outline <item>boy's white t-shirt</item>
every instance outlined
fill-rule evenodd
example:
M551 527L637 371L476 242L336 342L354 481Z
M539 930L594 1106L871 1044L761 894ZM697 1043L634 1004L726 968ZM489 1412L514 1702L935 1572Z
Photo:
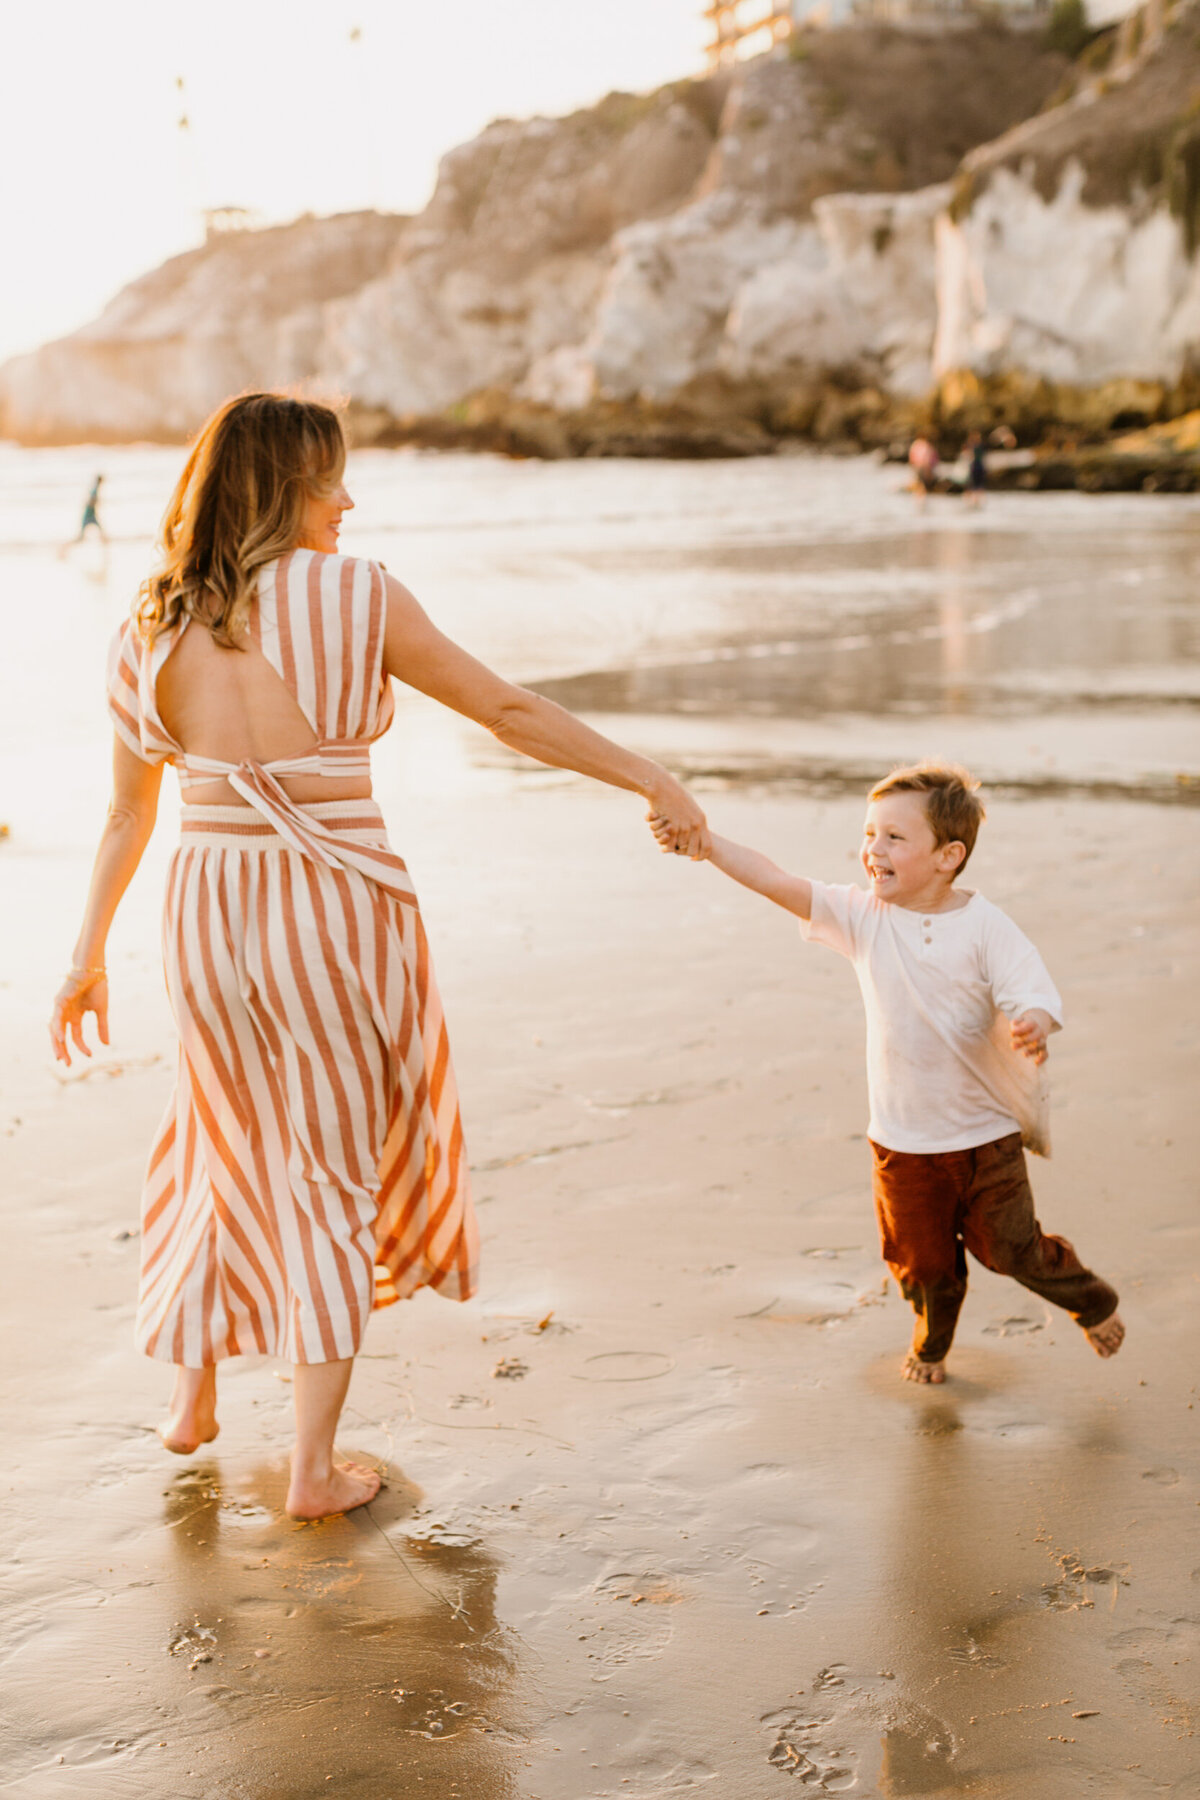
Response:
M866 1008L870 1139L889 1150L926 1154L972 1148L1020 1130L1026 1147L1049 1156L1049 1099L1045 1070L1011 1048L1008 1021L1036 1006L1062 1025L1062 1002L1035 947L1005 914L975 891L960 908L924 914L890 904L854 885L829 885L813 881L812 918L800 924L801 935L845 954L854 964Z

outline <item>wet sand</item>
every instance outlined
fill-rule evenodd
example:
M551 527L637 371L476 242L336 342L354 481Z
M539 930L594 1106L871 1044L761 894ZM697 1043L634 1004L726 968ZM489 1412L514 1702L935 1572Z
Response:
M798 940L793 923L714 873L658 856L631 800L547 775L421 800L381 781L391 827L421 889L455 1046L486 1255L481 1299L459 1308L428 1295L375 1317L353 1385L341 1443L386 1465L388 1488L368 1511L311 1527L281 1517L290 1388L269 1362L225 1366L220 1440L195 1459L169 1458L153 1435L169 1375L131 1351L140 1165L169 1084L172 1036L158 981L157 894L172 833L166 820L113 939L115 1045L83 1078L55 1081L37 1033L81 896L86 862L78 851L23 857L4 940L30 949L9 963L0 1181L6 1226L0 1332L10 1460L3 1525L3 1793L17 1800L303 1800L330 1794L361 1800L573 1800L706 1793L734 1800L807 1792L1057 1800L1200 1796L1200 1618L1196 974L1194 811L1112 798L997 800L971 877L1032 933L1065 994L1070 1028L1054 1042L1055 1160L1033 1165L1042 1218L1119 1285L1130 1338L1116 1361L1101 1363L1070 1322L1011 1284L975 1269L947 1387L934 1393L896 1379L910 1318L879 1263L869 1202L860 1008L850 969ZM853 879L859 800L714 784L707 799L715 825L825 879Z

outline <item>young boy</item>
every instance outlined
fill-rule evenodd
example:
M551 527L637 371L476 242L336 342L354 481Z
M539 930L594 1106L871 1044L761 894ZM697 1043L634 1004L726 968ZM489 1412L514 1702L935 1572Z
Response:
M1042 1233L1035 1215L1022 1146L1048 1155L1047 1096L1042 1074L1048 1034L1061 1027L1061 1001L1036 950L1012 922L978 893L955 887L985 815L975 781L960 768L929 762L896 771L871 789L860 856L870 887L832 886L788 874L755 851L714 835L710 859L722 872L799 916L803 937L829 945L853 961L865 1004L874 1195L884 1258L917 1316L913 1344L901 1372L912 1381L940 1383L967 1286L966 1252L1071 1313L1101 1357L1114 1355L1124 1336L1115 1290L1082 1265L1068 1241Z

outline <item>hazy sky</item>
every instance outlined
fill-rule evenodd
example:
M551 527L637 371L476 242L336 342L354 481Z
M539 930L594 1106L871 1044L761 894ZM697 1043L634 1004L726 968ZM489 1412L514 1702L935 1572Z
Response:
M239 204L272 220L372 206L409 212L429 198L439 154L479 131L493 117L566 112L616 88L643 90L698 71L703 65L703 0L321 0L97 0L24 0L7 8L0 66L0 216L6 280L0 283L0 359L84 324L129 279L201 240L203 208Z

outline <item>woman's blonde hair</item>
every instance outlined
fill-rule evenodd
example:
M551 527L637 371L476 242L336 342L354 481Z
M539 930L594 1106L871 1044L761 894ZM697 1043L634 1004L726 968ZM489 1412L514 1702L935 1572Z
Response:
M342 477L346 450L340 417L327 406L272 393L252 393L227 401L204 423L163 517L160 565L141 587L135 615L144 638L150 642L188 616L201 622L221 645L237 647L243 635L258 570L298 545L308 496L334 488Z

